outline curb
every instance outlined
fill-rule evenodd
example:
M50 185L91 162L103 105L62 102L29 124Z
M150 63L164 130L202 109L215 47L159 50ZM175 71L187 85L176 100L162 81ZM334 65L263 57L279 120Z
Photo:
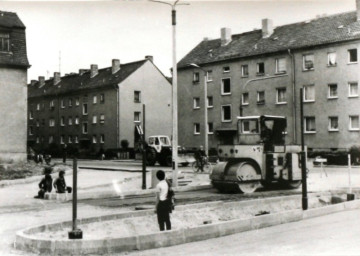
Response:
M38 253L43 253L55 255L62 254L66 255L71 254L85 254L92 253L99 254L149 249L169 246L208 239L256 229L268 227L285 223L298 221L341 211L360 208L360 200L356 200L303 211L299 209L284 211L272 214L259 216L247 219L239 220L233 220L190 228L186 228L161 232L124 237L100 239L94 240L67 240L37 239L30 235L45 230L57 230L64 227L71 229L71 221L34 227L22 230L16 233L16 237L15 248ZM224 207L227 205L236 204L241 207L245 207L251 204L266 204L274 202L283 202L286 200L295 200L300 202L301 196L278 197L263 199L258 199L251 202L213 202L200 204L196 204L196 208L209 206ZM145 210L136 212L128 212L119 214L88 218L79 220L79 224L124 218L154 215L153 210ZM192 208L195 205L183 205L180 209Z

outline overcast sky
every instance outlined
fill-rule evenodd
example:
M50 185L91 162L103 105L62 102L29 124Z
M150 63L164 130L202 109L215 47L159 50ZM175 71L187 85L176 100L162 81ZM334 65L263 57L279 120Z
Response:
M26 27L28 57L31 65L28 74L28 81L36 79L40 76L53 76L53 72L61 70L61 74L76 72L82 68L89 68L91 64L98 64L99 68L110 67L112 59L120 59L121 63L125 63L143 59L145 55L153 55L155 63L167 76L172 65L171 16L170 6L149 2L145 0L131 1L25 1L0 1L0 10L16 12ZM183 57L205 37L214 38L220 38L220 27L231 27L233 35L261 27L261 18L272 18L275 26L302 21L313 18L319 14L333 14L355 10L355 0L285 0L239 1L188 1L190 5L177 7L177 57L178 61Z

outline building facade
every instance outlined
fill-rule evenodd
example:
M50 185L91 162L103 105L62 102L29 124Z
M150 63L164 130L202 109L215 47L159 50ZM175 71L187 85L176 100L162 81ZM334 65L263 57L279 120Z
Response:
M26 38L25 27L19 18L16 13L6 12L0 11L0 94L2 98L0 102L0 163L5 161L22 161L26 159L27 101L27 71L29 64L27 57L26 44Z
M358 10L354 12L344 13L274 28L272 21L268 19L262 20L262 29L231 36L230 28L222 28L220 39L211 40L205 39L184 57L178 64L179 105L183 106L179 111L179 130L184 131L179 134L179 144L190 147L204 146L204 117L205 113L204 90L204 78L207 84L207 103L209 148L215 148L219 144L237 142L237 116L266 115L287 116L287 129L286 142L300 144L301 133L300 124L300 102L302 96L304 103L304 126L305 142L309 149L320 149L324 150L347 149L354 145L359 147L360 141L359 116L360 103L359 94L360 68L358 63L360 42L360 1L357 1ZM303 94L300 98L300 88L303 88Z
M38 152L52 151L52 149L67 146L86 153L95 154L101 150L114 149L119 149L122 141L126 140L131 148L137 148L140 137L136 126L143 126L143 110L145 105L145 135L148 136L160 134L171 135L171 86L167 79L154 64L152 56L147 56L144 60L123 64L117 59L112 60L112 66L99 70L97 65L91 65L90 69L80 69L78 73L69 74L61 77L56 71L53 78L46 80L41 76L38 81L32 81L29 86L28 113L28 144Z

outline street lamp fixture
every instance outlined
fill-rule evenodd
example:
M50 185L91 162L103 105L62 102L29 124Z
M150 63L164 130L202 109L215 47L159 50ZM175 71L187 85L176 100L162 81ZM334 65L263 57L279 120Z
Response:
M175 188L178 184L178 113L177 90L177 72L176 49L176 11L175 7L178 5L189 5L189 3L179 3L179 0L176 0L174 3L162 1L150 0L150 2L165 4L171 6L172 12L171 11L172 19L172 49L173 53L172 60L172 76L173 74L172 81L172 161L173 179L172 183Z
M203 71L204 73L204 148L206 155L209 155L208 148L208 120L207 101L207 71L198 65L194 63L190 63L189 66L197 68Z

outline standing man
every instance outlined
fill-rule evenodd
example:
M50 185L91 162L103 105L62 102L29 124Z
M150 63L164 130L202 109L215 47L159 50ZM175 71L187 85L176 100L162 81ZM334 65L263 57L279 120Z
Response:
M199 149L195 153L195 158L197 162L199 167L200 167L201 172L204 172L203 166L204 168L204 163L205 159L204 159L206 156L206 154L204 150L202 144Z
M159 170L156 174L157 179L160 181L157 185L156 188L156 206L155 211L157 215L160 231L164 231L165 226L166 224L166 230L171 230L170 213L171 208L169 203L168 196L169 186L165 179L165 172L161 170Z

